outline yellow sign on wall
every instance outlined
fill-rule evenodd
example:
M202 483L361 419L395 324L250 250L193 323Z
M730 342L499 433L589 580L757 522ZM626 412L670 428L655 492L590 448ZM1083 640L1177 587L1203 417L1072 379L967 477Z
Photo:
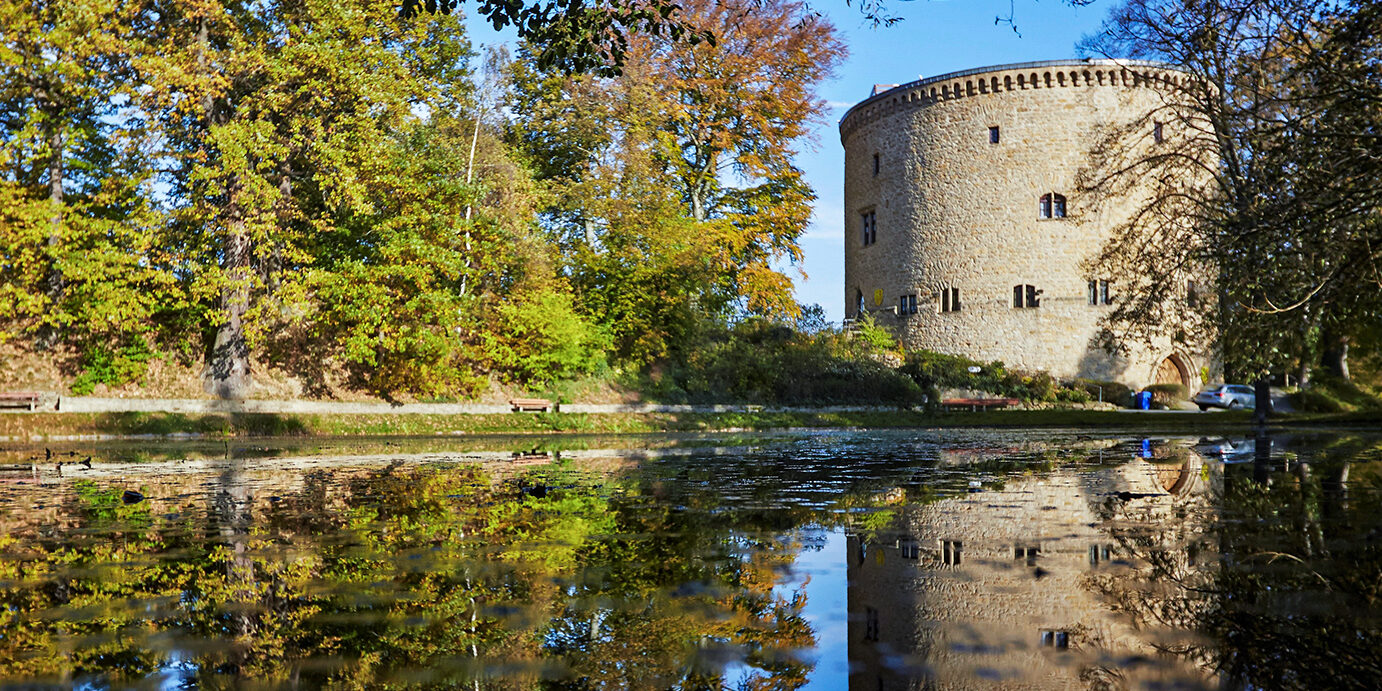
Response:
M881 306L883 301L883 291L880 289L875 289L873 296L873 301L876 306Z

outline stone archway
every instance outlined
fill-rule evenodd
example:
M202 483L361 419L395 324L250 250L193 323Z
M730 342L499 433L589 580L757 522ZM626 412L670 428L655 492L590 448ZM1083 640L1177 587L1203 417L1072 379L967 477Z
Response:
M1192 451L1182 451L1184 458L1176 458L1179 454L1172 454L1169 458L1153 460L1152 464L1156 477L1157 482L1163 490L1174 496L1181 496L1189 492L1195 485L1200 476L1203 465L1203 458Z
M1153 382L1157 384L1178 384L1187 388L1191 388L1190 372L1182 356L1177 353L1172 353L1159 362L1153 374Z

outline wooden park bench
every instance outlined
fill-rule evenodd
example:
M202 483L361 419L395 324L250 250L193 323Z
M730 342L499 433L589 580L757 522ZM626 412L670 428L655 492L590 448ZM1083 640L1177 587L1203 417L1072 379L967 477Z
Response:
M968 408L972 411L985 410L996 408L1003 408L1018 405L1021 400L1013 398L957 398L942 400L941 404L944 409L951 410Z
M514 452L512 456L511 463L514 465L524 466L529 465L544 465L552 462L552 456L550 453L533 451L534 452Z
M552 402L546 399L530 398L515 398L508 401L512 407L512 412L521 412L530 411L547 412L553 408Z
M39 403L40 397L39 393L35 392L0 392L0 407L25 407L31 411L35 411Z

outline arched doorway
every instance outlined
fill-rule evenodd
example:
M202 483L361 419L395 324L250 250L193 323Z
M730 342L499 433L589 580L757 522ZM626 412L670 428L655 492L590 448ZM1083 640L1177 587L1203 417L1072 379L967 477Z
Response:
M1203 458L1192 451L1187 450L1177 453L1173 453L1167 458L1151 461L1158 484L1169 494L1176 496L1184 495L1194 487L1203 467ZM1175 458L1182 454L1184 458Z
M1177 384L1190 388L1191 384L1188 368L1179 354L1173 353L1161 361L1157 366L1152 379L1157 384Z

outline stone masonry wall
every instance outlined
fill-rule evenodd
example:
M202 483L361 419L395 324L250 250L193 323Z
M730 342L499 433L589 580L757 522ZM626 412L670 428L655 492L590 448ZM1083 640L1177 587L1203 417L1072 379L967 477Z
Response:
M1110 280L1117 295L1118 276L1087 276L1081 264L1099 251L1116 225L1128 217L1141 199L1089 199L1076 192L1076 175L1088 164L1091 148L1109 128L1130 124L1162 104L1156 80L1183 80L1183 74L1147 64L1093 60L1011 65L944 75L889 89L855 106L839 124L845 152L845 314L856 316L856 295L863 294L865 308L909 345L1070 377L1116 380L1138 386L1152 382L1157 364L1173 353L1168 341L1150 346L1132 344L1128 354L1112 357L1093 341L1110 306L1087 304L1088 279ZM1213 366L1205 353L1177 353L1191 387L1201 385L1200 368ZM1065 195L1067 217L1040 219L1038 198L1048 193ZM1013 308L1013 286L1032 285L1041 291L1039 308ZM863 212L876 214L876 243L862 245ZM941 290L958 288L961 310L941 312ZM901 295L917 294L918 314L894 314ZM999 127L999 142L990 143L990 127Z

